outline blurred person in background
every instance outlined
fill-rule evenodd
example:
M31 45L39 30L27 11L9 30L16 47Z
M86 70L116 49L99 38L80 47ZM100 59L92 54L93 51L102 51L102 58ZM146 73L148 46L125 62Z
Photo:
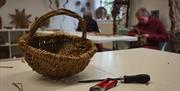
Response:
M138 19L138 23L135 27L134 25L134 29L131 30L128 34L128 35L133 36L137 36L139 40L137 41L139 42L134 43L135 45L135 47L143 47L153 49L160 49L159 44L160 46L160 43L168 41L170 38L170 37L166 30L164 25L163 24L159 19L151 17L150 13L148 12L146 8L141 8L139 9L138 9L136 13L136 18Z

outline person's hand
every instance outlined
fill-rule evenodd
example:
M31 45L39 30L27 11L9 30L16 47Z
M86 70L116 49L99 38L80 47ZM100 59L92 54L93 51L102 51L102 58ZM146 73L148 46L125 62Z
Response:
M144 37L147 38L149 37L149 34L143 34Z
M139 37L139 35L137 34L135 34L135 37Z
M134 26L134 30L138 32L136 33L140 35L141 33L139 28L135 27Z

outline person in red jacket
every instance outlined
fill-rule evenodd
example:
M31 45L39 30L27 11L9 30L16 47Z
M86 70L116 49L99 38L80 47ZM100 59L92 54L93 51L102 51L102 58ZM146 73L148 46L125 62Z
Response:
M163 24L159 19L151 17L150 13L145 9L147 8L141 8L137 10L136 15L137 18L139 22L138 23L135 27L134 25L134 29L131 30L128 34L128 35L133 36L137 36L139 38L143 38L144 40L137 43L141 43L140 45L143 47L147 48L156 49L160 49L159 46L161 42L165 42L169 40L170 38L170 37L166 30L164 25Z

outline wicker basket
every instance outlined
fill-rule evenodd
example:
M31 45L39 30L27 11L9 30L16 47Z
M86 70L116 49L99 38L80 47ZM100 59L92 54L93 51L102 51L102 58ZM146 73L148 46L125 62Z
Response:
M37 20L33 23L30 29L30 32L26 34L21 36L18 40L18 43L23 50L25 54L25 59L31 68L37 72L44 75L44 76L60 78L64 77L71 76L80 72L85 69L85 68L88 64L90 62L90 58L95 54L96 50L97 50L95 45L90 40L86 39L86 31L84 25L84 20L77 14L76 13L66 9L60 9L58 10L52 11L42 16ZM42 34L36 33L36 31L41 24L46 20L55 15L67 15L78 19L82 27L80 28L83 30L82 37L83 38L58 32L51 34Z

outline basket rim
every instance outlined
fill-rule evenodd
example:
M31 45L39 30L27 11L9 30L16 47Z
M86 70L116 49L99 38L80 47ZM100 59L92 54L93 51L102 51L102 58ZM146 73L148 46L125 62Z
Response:
M33 53L35 52L42 53L41 55L48 56L53 56L57 58L59 58L63 57L70 60L74 59L78 59L76 60L86 58L88 57L89 60L93 55L90 53L93 53L94 54L97 50L96 46L93 44L91 40L87 39L85 39L86 42L90 42L92 47L86 52L78 56L71 56L63 55L59 55L55 53L52 53L48 51L40 49L41 48L36 48L29 45L27 41L28 41L29 38L28 37L30 35L26 34L22 35L18 40L18 43L20 47L24 50L26 50L23 52L28 53L30 52ZM81 37L74 35L67 34L63 33L52 33L54 34L44 35L41 36L50 36L54 35L56 36L61 35L69 37L79 38L82 39Z

